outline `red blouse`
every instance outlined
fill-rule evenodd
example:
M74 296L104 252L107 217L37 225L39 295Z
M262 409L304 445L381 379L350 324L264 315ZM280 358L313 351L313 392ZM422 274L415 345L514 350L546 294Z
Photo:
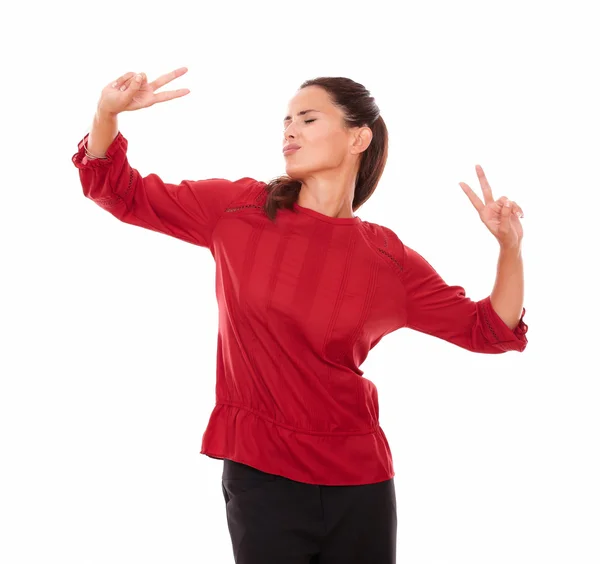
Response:
M216 264L216 294L219 311L215 405L202 439L201 453L216 459L230 459L301 482L323 485L358 485L385 481L395 476L389 444L380 426L377 388L359 368L372 348L386 335L405 327L437 337L471 351L490 354L524 350L527 344L524 308L518 326L511 331L491 307L489 296L477 302L467 298L462 287L448 285L425 259L403 243L391 229L356 218L333 218L296 204L293 210L280 210L274 224L264 215L265 183L247 177L232 181L219 178L168 184L155 174L143 176L126 160L127 141L120 131L108 149L106 159L87 159L83 148L89 134L80 142L72 163L78 168L84 195L121 221L171 236L211 250Z

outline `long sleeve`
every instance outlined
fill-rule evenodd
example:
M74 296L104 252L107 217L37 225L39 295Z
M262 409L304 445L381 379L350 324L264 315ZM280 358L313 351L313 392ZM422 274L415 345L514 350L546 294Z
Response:
M513 331L503 322L491 305L490 296L478 301L474 301L467 297L462 286L448 285L431 265L418 253L409 247L403 245L403 277L406 294L407 320L406 326L420 332L428 334L474 352L494 354L510 351L523 351L527 344L527 325L523 322L524 307L518 324Z
M128 143L120 131L106 151L106 159L88 159L85 154L85 147L89 133L78 143L78 152L72 156L73 163L78 169L84 195L121 221L171 236L202 247L210 247L212 231L228 204L256 181L250 178L244 178L234 181L218 178L194 181L184 180L178 184L165 183L156 173L143 176L129 164L126 154Z

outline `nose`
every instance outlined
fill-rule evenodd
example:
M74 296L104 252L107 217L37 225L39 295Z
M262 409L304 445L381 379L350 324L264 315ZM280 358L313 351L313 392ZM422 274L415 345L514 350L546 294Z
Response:
M284 130L284 140L287 142L290 138L295 139L294 130L295 126L293 122L292 122L288 124L288 125Z

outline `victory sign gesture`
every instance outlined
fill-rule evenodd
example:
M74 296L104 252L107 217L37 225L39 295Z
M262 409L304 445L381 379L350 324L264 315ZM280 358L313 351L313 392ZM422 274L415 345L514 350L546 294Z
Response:
M98 103L98 109L109 114L116 115L121 112L128 111L133 111L148 107L158 103L167 101L187 95L191 90L184 88L156 93L157 89L183 75L188 71L187 67L181 67L175 70L158 77L153 82L148 82L146 74L130 72L126 73L104 88Z
M519 218L524 216L519 205L504 196L494 201L491 188L481 166L476 165L476 170L484 198L484 203L464 181L459 184L479 214L481 220L496 238L503 249L519 248L523 235L523 229Z

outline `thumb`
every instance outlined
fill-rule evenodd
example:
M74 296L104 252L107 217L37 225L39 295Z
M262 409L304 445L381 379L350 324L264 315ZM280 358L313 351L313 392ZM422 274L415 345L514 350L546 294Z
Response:
M505 235L509 233L510 229L510 217L512 209L511 201L508 199L506 199L502 206L500 222L499 229L500 234Z
M145 81L145 73L139 73L134 76L131 80L127 92L132 98Z

